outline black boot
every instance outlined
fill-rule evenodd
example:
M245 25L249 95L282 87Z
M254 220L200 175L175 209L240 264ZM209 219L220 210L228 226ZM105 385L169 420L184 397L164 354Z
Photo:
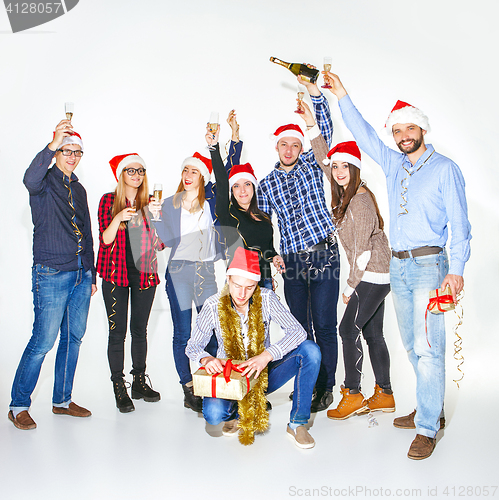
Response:
M143 399L147 402L156 402L160 400L160 393L152 389L147 383L145 378L147 377L151 384L149 376L142 372L143 373L135 374L133 376L133 381L131 389L131 393L132 399Z
M330 406L333 401L333 396L332 392L321 388L315 388L311 404L311 412L313 413L326 410Z
M113 381L113 387L116 401L116 405L120 412L123 413L131 412L135 410L134 404L128 395L127 390L124 379L121 379Z
M184 407L189 408L198 413L202 413L202 398L194 395L192 386L182 385L184 393Z

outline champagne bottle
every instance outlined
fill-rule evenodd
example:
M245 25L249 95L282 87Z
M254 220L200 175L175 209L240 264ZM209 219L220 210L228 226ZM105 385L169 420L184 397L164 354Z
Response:
M307 65L298 63L288 63L281 60L275 57L271 57L270 61L282 66L290 70L293 74L302 76L301 77L305 80L311 83L316 83L317 79L319 75L319 70L310 68Z

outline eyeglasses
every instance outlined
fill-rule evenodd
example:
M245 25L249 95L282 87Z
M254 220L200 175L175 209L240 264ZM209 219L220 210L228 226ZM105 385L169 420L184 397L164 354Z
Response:
M127 168L123 170L126 171L129 176L132 176L136 174L134 173L138 173L140 176L144 176L146 172L146 169L144 168L138 168L140 169L132 168Z
M59 149L57 151L61 152L63 156L68 157L70 157L73 153L75 156L76 157L82 157L83 155L83 151L81 150L60 149Z

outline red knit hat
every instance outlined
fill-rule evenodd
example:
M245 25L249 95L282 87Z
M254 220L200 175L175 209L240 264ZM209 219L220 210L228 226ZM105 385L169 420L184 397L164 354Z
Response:
M348 142L339 143L328 152L327 157L330 158L330 161L324 160L324 164L328 164L334 161L338 161L350 163L360 169L361 169L361 155L360 150L357 145L355 141L346 141Z
M288 124L280 127L274 132L273 137L275 140L276 147L279 140L284 137L293 137L299 139L303 145L304 139L304 135L301 129L298 125L294 124Z
M257 184L257 180L253 169L250 163L247 163L243 165L234 165L231 169L229 177L229 189L231 189L234 184L241 179L248 179L253 183L256 188Z
M143 168L147 168L144 161L137 153L133 153L129 154L120 155L116 156L109 161L112 170L117 182L118 182L118 169L120 169L119 174L129 165L133 163L137 163L141 164Z
M430 131L428 117L419 109L405 102L398 100L387 119L385 126L387 134L392 135L392 126L398 123L403 124L412 123L419 126L422 129L426 131Z
M234 275L253 280L257 282L261 280L261 275L259 261L259 257L257 252L248 250L242 247L238 247L235 252L234 257L227 271L227 276Z
M204 185L206 186L211 179L212 167L212 163L210 159L201 155L201 154L197 152L191 157L189 157L184 160L181 167L182 171L187 166L191 166L199 169L200 172L204 179Z

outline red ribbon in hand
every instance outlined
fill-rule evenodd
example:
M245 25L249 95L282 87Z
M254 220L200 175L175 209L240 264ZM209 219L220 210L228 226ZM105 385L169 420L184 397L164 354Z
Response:
M441 295L439 297L439 290L438 287L435 291L437 296L430 298L425 314L425 327L426 337L429 347L431 348L428 338L427 329L427 317L428 311L430 311L436 307L441 312L445 312L445 310L441 308L441 304L449 304L453 303L453 298L451 294Z
M226 382L229 383L231 379L230 378L231 372L233 371L241 373L245 370L240 368L238 364L233 364L231 359L227 359L224 369L222 373ZM212 397L216 399L216 377L221 373L216 373L212 375ZM246 374L245 377L247 384L247 393L250 389L250 383L249 379ZM199 368L207 370L204 366Z

